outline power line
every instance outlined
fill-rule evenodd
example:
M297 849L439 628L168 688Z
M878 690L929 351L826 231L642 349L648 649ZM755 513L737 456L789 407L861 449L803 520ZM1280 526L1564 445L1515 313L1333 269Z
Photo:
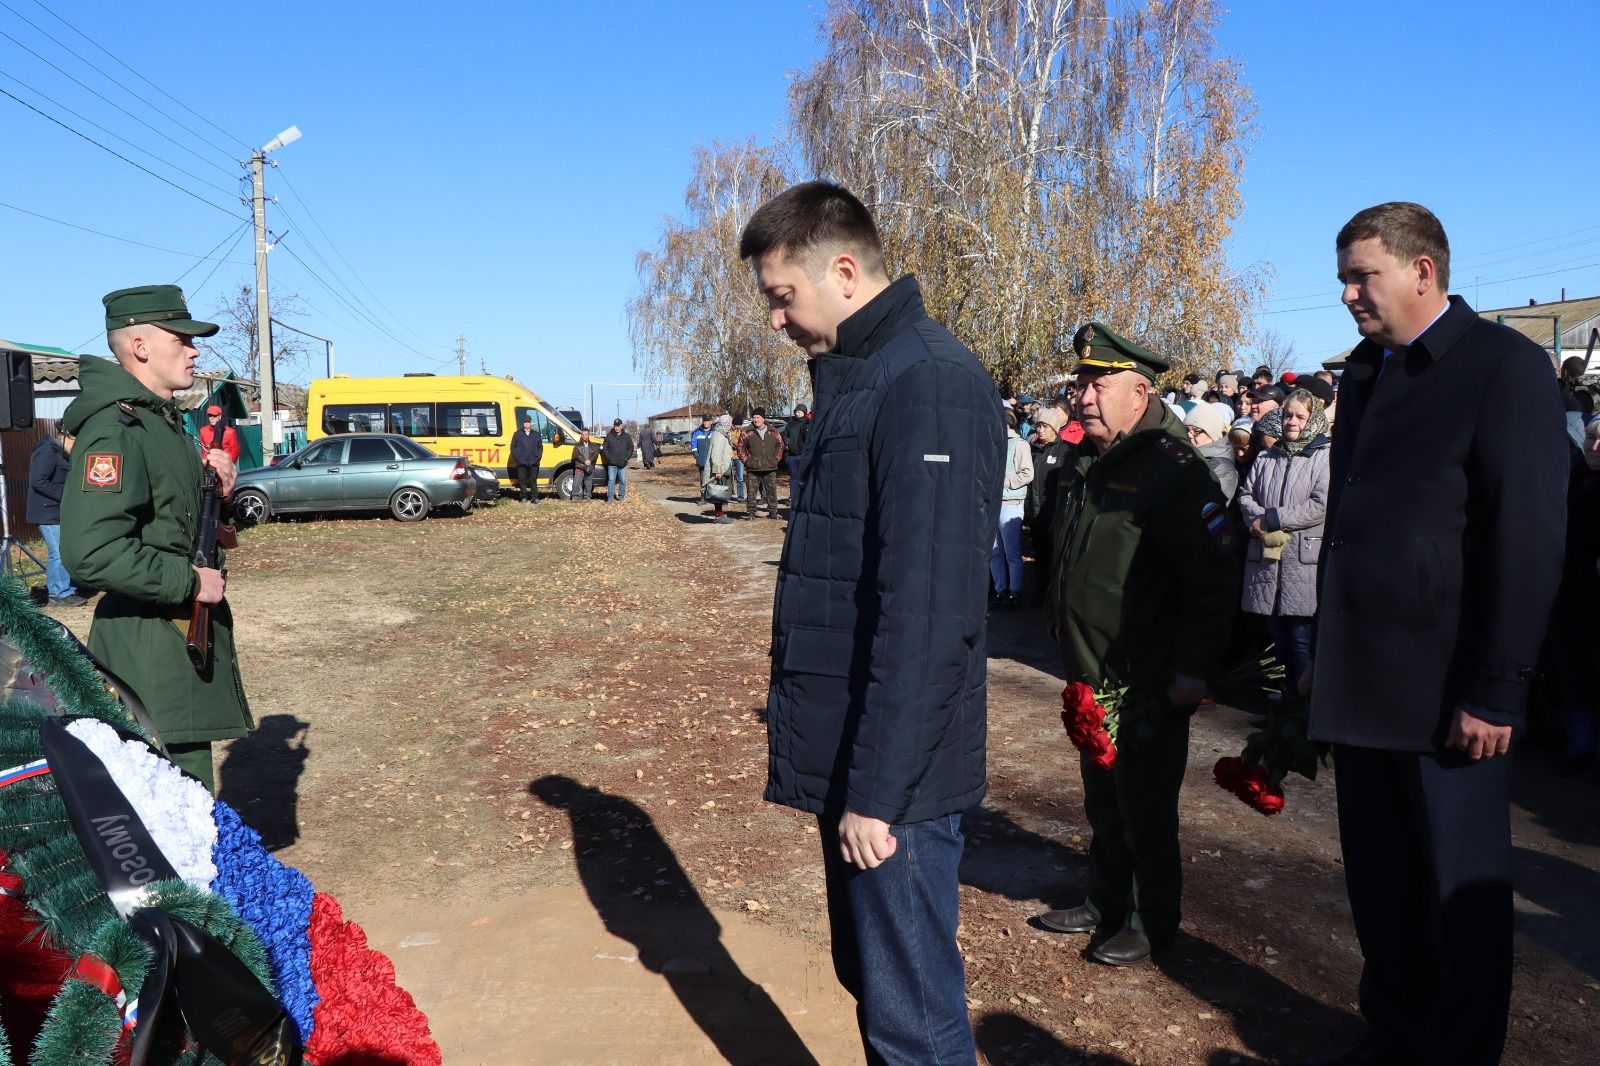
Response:
M0 75L71 115L89 124L121 142L202 185L228 196L236 195L236 191L231 191L215 185L210 180L201 177L132 142L106 127L56 100L25 82L4 71L0 71Z
M1595 231L1600 229L1600 225L1594 225L1480 252L1452 259L1452 266L1458 269L1469 264L1477 269L1528 258L1600 241L1600 237L1594 237L1528 253L1485 262L1476 262L1484 257ZM1281 294L1310 289L1326 289L1330 283L1318 282L1273 289ZM1267 298L1266 303L1273 303L1312 298L1314 294L1307 293L1303 295L1279 295Z
M121 66L201 121L220 133L243 146L247 152L254 150L253 146L198 113L107 49L52 10L39 0L32 0L35 4Z
M248 230L242 226L234 240L234 244L229 247L228 252L218 259L204 279L188 293L188 297L191 299L205 288L220 267L226 260L226 256L231 254L245 235ZM179 280L185 275L180 275Z
M275 247L282 247L328 293L354 313L366 320L375 328L397 345L425 359L433 358L401 339L374 318L354 306L335 290L290 247L280 239Z
M201 202L236 219L242 219L230 210L219 205L134 161L45 112L7 90L0 88L0 93L63 128L143 172Z
M192 155L226 174L232 174L219 164L195 151L84 83L4 30L0 30L0 37L4 37L65 77L72 82L184 151Z
M374 319L378 317L376 313L349 285L310 239L306 231L295 223L293 217L280 202L277 206L279 213L299 231L299 236L307 246L309 252L313 255L356 305L370 317Z
M359 273L344 255L313 213L309 204L293 185L287 174L280 165L278 169L278 174L318 231L326 241L330 249L349 270L351 274L361 286L393 320L421 340L420 334L408 326L382 301L380 296L366 283Z
M233 154L227 151L120 83L113 80L101 70L97 65L78 53L22 14L4 0L0 0L0 4L22 21L77 59L141 103L206 145L230 157Z
M193 264L175 279L171 284L178 285L184 278L201 264L211 258L222 245L237 234L242 237L243 231L250 223L241 223L241 225L227 234L202 257L197 262ZM215 266L220 266L232 252L239 242L236 237L234 243L218 262ZM247 263L237 263L236 265L251 265ZM213 274L217 267L213 267ZM209 280L209 273L206 280Z
M210 257L210 253L203 255L158 246L108 233L32 211L0 200L0 206L42 220L112 240L166 253L204 261ZM245 263L237 263L233 265L249 265Z

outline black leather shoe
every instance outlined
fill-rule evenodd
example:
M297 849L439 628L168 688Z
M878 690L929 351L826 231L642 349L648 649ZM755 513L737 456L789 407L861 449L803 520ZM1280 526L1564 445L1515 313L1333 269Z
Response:
M1148 961L1152 952L1152 944L1143 932L1125 924L1119 931L1091 952L1091 956L1098 961L1112 966L1132 966Z
M1051 931L1070 934L1094 932L1099 924L1099 918L1087 905L1080 905L1066 909L1050 910L1036 917L1040 925Z
M1405 1066L1410 1060L1401 1053L1387 1050L1370 1034L1359 1042L1330 1057L1301 1060L1296 1066Z

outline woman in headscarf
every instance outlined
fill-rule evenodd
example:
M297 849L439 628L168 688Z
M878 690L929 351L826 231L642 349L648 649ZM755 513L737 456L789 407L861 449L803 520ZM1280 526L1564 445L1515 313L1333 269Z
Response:
M1330 446L1323 402L1307 390L1297 388L1286 398L1282 411L1282 436L1257 456L1238 495L1241 516L1250 537L1247 549L1242 607L1245 612L1266 617L1276 653L1285 670L1284 691L1292 694L1310 661L1313 623L1316 608L1317 563L1322 543L1328 489Z
M734 455L731 439L732 419L730 414L724 412L716 422L708 441L707 460L702 473L702 491L712 485L731 490L731 476L733 471ZM732 521L723 511L727 501L725 497L712 499L714 510L713 520L719 522Z

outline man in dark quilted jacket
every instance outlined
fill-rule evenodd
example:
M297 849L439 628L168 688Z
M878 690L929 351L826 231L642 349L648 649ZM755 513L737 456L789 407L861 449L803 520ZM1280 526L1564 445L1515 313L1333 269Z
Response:
M956 933L962 816L985 792L987 559L997 526L1005 439L995 384L969 351L926 314L915 278L889 280L875 223L862 203L840 186L810 181L782 193L755 212L741 237L740 256L751 261L775 330L782 330L810 355L815 415L800 474L807 487L794 506L777 578L768 714L770 768L765 798L816 815L822 843L835 968L841 982L856 998L867 1062L877 1064L976 1063Z

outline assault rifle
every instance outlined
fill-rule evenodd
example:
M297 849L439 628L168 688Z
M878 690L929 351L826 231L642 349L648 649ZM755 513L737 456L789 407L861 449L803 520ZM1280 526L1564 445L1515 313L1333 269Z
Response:
M237 546L233 528L221 522L222 497L216 471L205 465L199 531L191 563L197 568L217 568L220 548L231 548ZM202 603L197 597L192 606L186 637L186 647L190 660L197 670L205 670L210 658L210 629L211 605ZM221 429L220 424L213 436L217 442L212 447L220 447Z

